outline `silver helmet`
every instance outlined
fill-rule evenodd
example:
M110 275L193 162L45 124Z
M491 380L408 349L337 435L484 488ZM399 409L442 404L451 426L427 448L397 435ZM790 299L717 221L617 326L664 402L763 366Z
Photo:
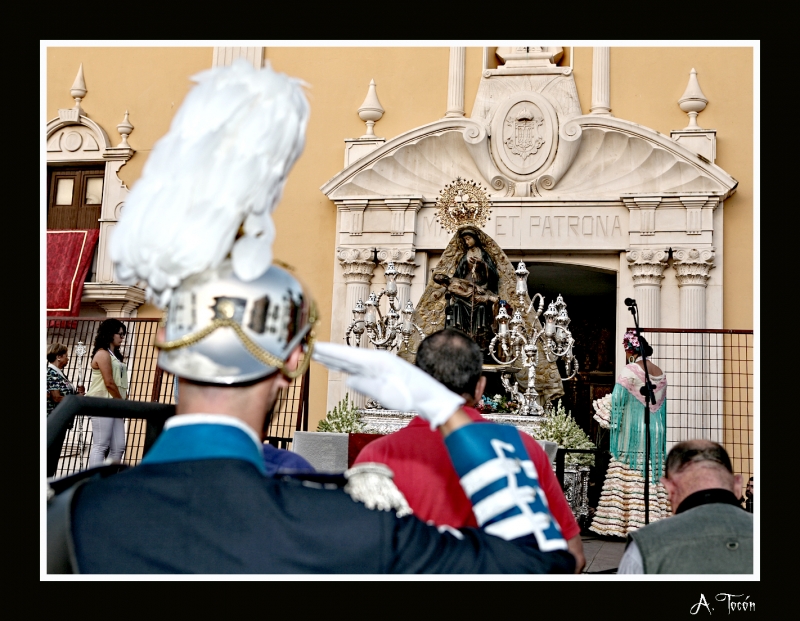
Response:
M182 378L199 382L227 385L249 382L263 378L278 370L291 379L304 373L310 360L316 311L312 300L296 277L277 265L273 265L259 277L251 281L243 281L234 274L230 260L224 260L220 266L185 279L173 293L168 309L165 341L155 343L160 350L159 366ZM283 365L297 345L304 342L309 345L299 369L288 371Z

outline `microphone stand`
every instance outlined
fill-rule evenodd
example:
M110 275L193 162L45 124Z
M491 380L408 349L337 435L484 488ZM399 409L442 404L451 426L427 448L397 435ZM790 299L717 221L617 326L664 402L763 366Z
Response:
M645 384L640 390L641 394L645 397L645 407L644 420L645 424L644 483L645 525L649 525L649 484L651 467L649 463L650 459L650 404L655 405L656 402L653 387L650 381L647 365L647 361L641 339L636 302L632 300L628 307L633 316L635 327L636 336L639 343L639 354L643 362L645 377Z

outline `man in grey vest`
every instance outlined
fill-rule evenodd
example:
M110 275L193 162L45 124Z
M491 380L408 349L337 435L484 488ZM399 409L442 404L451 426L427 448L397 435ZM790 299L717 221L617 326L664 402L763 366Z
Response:
M743 510L739 504L742 476L733 472L729 457L722 445L706 440L690 440L676 444L667 455L666 476L661 479L668 492L674 516L656 522L628 534L627 546L617 573L676 574L753 574L753 515Z

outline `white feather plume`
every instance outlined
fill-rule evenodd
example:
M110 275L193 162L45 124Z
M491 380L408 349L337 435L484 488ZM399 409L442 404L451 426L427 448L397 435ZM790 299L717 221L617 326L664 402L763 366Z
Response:
M273 71L269 65L258 70L242 59L229 66L204 71L192 77L197 82L174 117L169 132L155 144L142 173L129 195L110 240L110 254L115 266L117 279L128 284L146 280L148 298L163 308L168 304L173 289L186 277L216 267L230 254L235 274L244 281L258 278L271 264L275 229L271 215L280 199L288 172L303 150L309 110L302 81ZM237 238L241 226L244 234Z

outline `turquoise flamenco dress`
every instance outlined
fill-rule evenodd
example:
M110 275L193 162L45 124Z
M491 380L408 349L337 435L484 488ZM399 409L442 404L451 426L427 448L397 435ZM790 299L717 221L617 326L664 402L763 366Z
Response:
M644 404L639 388L644 385L644 371L636 364L628 364L618 379L612 394L610 424L610 451L612 456L602 489L600 500L590 530L602 535L626 537L627 533L645 525L644 486L645 467L644 458L645 443ZM666 374L650 377L650 381L655 385L656 405L651 405L650 426L650 455L649 518L650 523L671 515L671 509L666 490L659 482L666 456Z

